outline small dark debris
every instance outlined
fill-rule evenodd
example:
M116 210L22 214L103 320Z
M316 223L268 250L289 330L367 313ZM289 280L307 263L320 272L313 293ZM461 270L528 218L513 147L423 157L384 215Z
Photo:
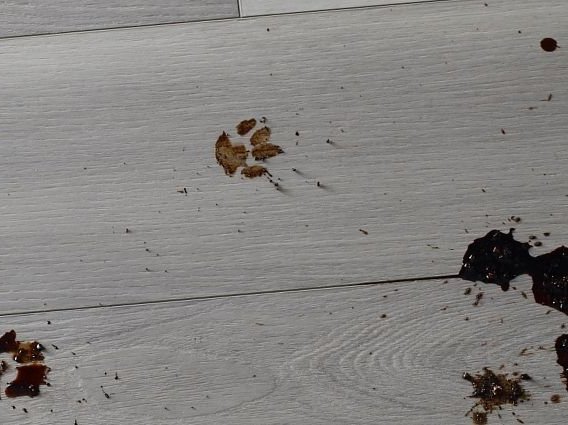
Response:
M472 305L477 307L478 305L479 307L480 302L483 297L483 292L479 292L481 293L476 294L476 299L474 303Z
M551 233L549 232L545 232L542 234L546 237L550 236Z
M527 294L523 291L521 291L521 296L522 294L523 298L528 299L528 298Z
M561 396L559 394L555 394L551 396L550 401L555 404L559 403L561 400Z
M359 231L365 235L368 235L369 234L368 231L367 231L363 229L359 229Z
M542 242L540 241L535 241L534 244L534 246L538 247L542 246Z
M472 289L473 288L469 287L465 289L464 294L465 295L470 295L472 291Z
M502 128L501 127L501 132L504 136L506 133L506 131Z

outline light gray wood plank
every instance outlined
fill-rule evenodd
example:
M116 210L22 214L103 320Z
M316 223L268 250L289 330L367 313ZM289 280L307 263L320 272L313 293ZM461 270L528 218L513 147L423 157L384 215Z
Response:
M538 253L568 241L566 124L568 117L568 79L564 49L548 55L538 45L544 35L568 39L568 3L562 1L493 1L491 10L467 3L459 9L444 3L383 10L357 10L317 15L291 15L235 21L9 40L0 43L0 77L3 89L0 105L0 208L2 312L304 287L457 273L466 245L492 228L508 229L510 215L522 216L518 237L553 232ZM267 163L284 190L278 191L266 181L227 177L214 161L213 146L220 132L251 116L268 116L274 139L287 152ZM188 196L175 192L180 186L188 188Z
M464 415L473 404L471 385L461 378L462 372L477 372L483 367L530 374L535 379L525 384L533 399L515 408L505 405L500 422L494 414L489 423L517 424L511 410L526 423L565 424L566 395L552 346L567 316L555 311L546 315L548 309L523 298L519 290L529 287L527 279L515 282L519 289L504 293L495 285L483 286L484 297L479 307L472 306L477 289L469 297L463 294L468 282L452 280L385 285L371 288L266 295L174 304L66 312L2 318L2 329L15 329L21 338L37 338L49 348L46 357L51 385L36 399L1 400L2 424L70 423L87 424L127 423L136 424L345 424L471 424ZM555 392L565 397L562 405L543 405ZM4 384L14 378L14 369L1 379ZM100 386L112 397L106 400Z
M146 0L93 1L87 0L33 0L29 1L15 0L1 0L0 5L0 37L7 37L51 33L158 24L234 17L238 17L238 5L237 0L163 0L159 2L153 2Z
M240 0L241 10L242 16L251 16L301 12L351 8L359 7L376 6L391 5L408 3L431 2L433 0L416 0L412 1L406 0L308 0ZM478 5L484 6L482 2L477 2ZM438 0L441 1L456 1L454 0Z

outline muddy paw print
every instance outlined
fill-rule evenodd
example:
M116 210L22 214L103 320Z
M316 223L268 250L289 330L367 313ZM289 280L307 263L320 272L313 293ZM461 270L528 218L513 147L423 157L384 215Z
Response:
M215 145L215 156L217 161L223 168L226 174L230 176L234 175L238 169L242 167L241 175L248 178L255 178L265 175L272 176L264 165L256 164L249 165L247 162L249 152L244 144L233 144L228 134L224 131L219 137ZM257 161L262 161L276 156L284 152L280 146L270 143L271 135L270 127L264 126L253 133L249 140L252 147L251 155ZM252 118L241 122L236 126L237 134L242 137L245 136L253 130L257 123L256 119Z

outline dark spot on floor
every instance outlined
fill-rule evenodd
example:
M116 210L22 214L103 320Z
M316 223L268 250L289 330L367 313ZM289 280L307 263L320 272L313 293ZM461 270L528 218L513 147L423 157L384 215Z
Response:
M555 39L547 37L541 40L540 45L543 50L547 52L551 52L555 51L558 47L557 41Z

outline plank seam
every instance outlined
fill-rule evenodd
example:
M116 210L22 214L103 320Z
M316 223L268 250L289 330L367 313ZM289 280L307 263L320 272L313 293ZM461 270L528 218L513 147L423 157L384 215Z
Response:
M98 309L120 307L142 306L183 302L221 299L276 294L292 293L314 291L348 288L356 288L383 285L396 283L417 282L458 278L456 273L451 275L444 275L396 279L387 280L345 284L326 285L313 287L280 289L261 291L254 291L230 294L218 294L188 297L184 297L122 303L100 304L96 305L72 307L48 309L35 310L16 312L0 313L0 317L20 316L60 312L93 310Z
M422 1L418 0L401 3L378 5L358 6L328 9L279 13L242 16L242 12L240 0L238 0L238 16L193 20L176 21L170 22L124 26L107 27L79 30L74 30L54 32L47 32L32 34L26 34L6 36L0 36L0 41L27 38L31 38L75 34L111 31L137 29L203 23L242 20L270 17L323 13L330 12L342 12L356 10L362 10L386 8L405 6L414 6L435 3L455 3L472 2L478 0L426 0Z

